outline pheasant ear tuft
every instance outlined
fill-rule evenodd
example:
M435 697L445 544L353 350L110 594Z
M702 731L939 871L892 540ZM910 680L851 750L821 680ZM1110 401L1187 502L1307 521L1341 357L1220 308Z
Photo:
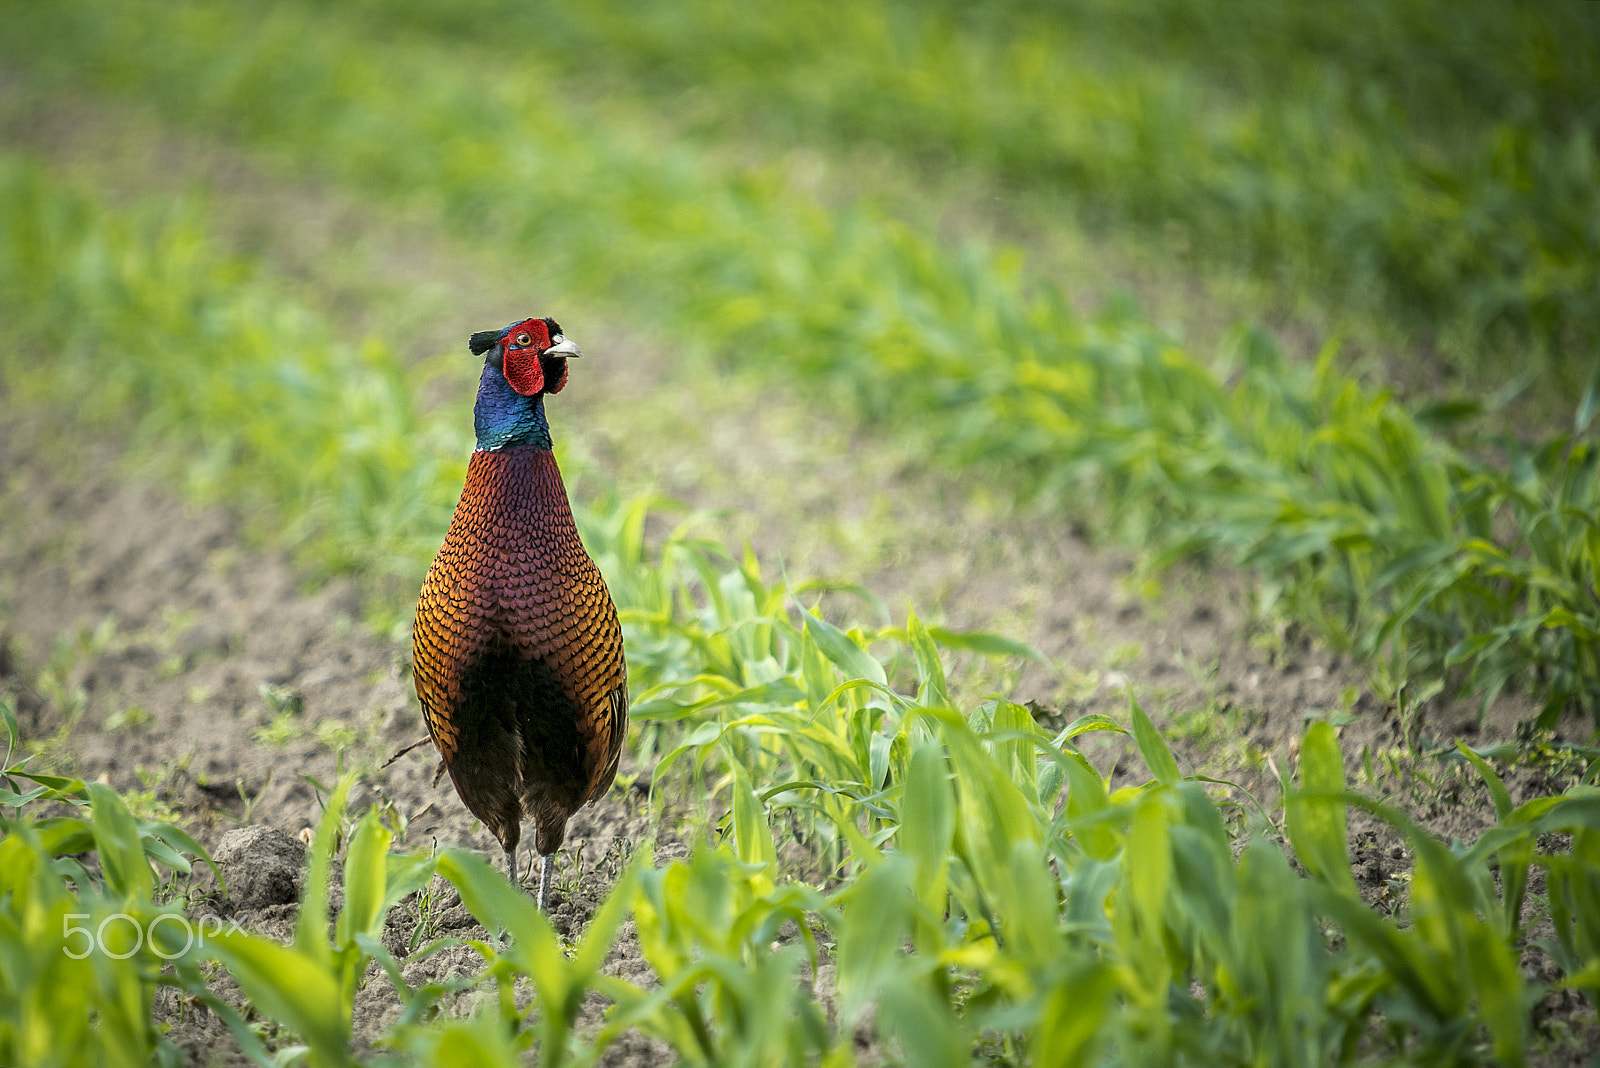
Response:
M469 348L473 355L482 355L498 344L504 334L504 330L488 330L473 333L469 339Z

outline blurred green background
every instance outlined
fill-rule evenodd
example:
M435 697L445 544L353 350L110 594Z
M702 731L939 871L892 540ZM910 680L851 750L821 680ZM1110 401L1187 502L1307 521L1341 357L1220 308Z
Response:
M693 446L697 406L739 407L759 434L829 421L866 430L865 450L980 482L1000 507L1060 513L1165 560L1210 553L1257 570L1285 611L1399 681L1414 671L1457 677L1486 699L1508 686L1533 690L1551 718L1597 704L1595 427L1600 249L1600 21L1589 4L1448 3L816 4L406 3L126 4L68 0L4 6L10 329L63 357L64 382L110 330L126 355L112 408L206 445L201 481L236 482L281 507L318 566L393 577L380 618L400 618L452 490L453 446L412 426L441 396L432 356L454 346L464 318L519 315L528 299L667 353L634 405L593 418L626 430L593 447L576 412L578 453L627 494L744 479ZM339 351L364 339L395 363L380 401L346 409ZM338 239L338 210L402 235L378 271ZM263 406L238 372L218 377L217 351L255 351L280 400ZM798 507L780 518L777 545L848 541ZM352 456L349 426L408 427L383 449ZM440 246L469 250L477 278L437 274ZM332 348L297 370L307 330Z
M274 154L312 174L444 209L460 224L537 238L546 212L592 215L591 243L634 253L641 222L615 212L622 195L714 205L739 186L759 211L801 192L836 212L867 203L957 250L965 237L1020 249L1027 265L1070 293L1134 278L1178 322L1208 314L1160 291L1193 275L1244 276L1257 284L1227 302L1227 313L1359 334L1386 367L1424 360L1446 385L1460 372L1491 388L1537 367L1572 397L1595 360L1600 212L1595 141L1600 115L1600 18L1587 3L1195 2L748 4L702 0L665 4L552 3L113 4L7 4L5 48L12 95L89 93L155 107L163 119ZM534 175L529 155L562 160L559 175ZM526 175L515 193L489 184Z

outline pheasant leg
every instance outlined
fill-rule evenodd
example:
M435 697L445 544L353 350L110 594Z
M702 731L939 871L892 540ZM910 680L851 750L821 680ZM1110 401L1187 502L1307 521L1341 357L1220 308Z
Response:
M541 857L540 864L540 878L537 899L537 907L542 912L548 912L547 903L548 888L553 870L554 854L546 854Z

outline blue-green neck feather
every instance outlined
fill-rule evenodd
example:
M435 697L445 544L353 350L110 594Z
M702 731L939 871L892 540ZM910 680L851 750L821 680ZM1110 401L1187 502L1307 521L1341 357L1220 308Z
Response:
M533 445L548 449L553 447L543 405L543 392L531 397L519 393L508 384L500 370L491 364L485 364L475 406L475 427L478 450L491 451L514 445Z

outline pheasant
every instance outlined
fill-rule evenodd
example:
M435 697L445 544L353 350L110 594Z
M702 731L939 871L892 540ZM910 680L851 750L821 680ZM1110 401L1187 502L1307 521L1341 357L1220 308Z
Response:
M529 318L501 330L473 333L468 347L485 360L475 407L476 444L448 533L425 578L414 619L414 683L430 736L463 803L500 841L514 882L523 816L532 819L540 862L538 907L545 910L554 853L563 845L568 820L581 806L602 796L614 779L626 730L629 703L622 636L614 604L598 568L582 546L554 455L543 401L566 385L569 359L582 355L552 318Z

